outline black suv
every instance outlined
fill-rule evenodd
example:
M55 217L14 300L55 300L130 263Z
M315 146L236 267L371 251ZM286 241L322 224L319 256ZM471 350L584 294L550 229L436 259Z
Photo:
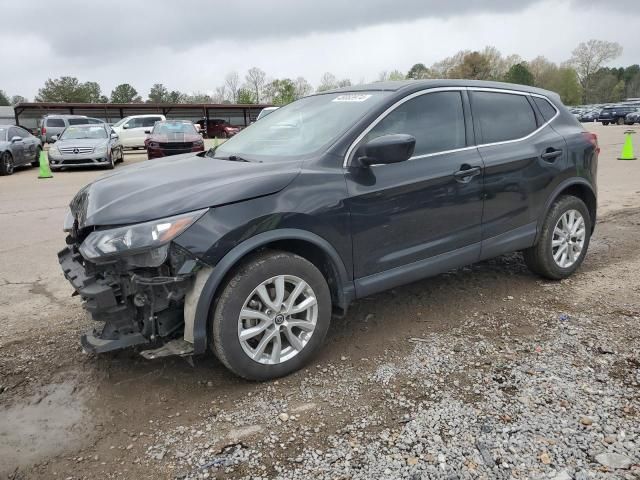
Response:
M63 271L100 327L81 337L86 351L101 352L142 344L147 359L169 354L200 354L210 348L228 369L248 379L271 379L299 369L322 344L332 316L344 316L350 301L507 252L522 251L529 269L551 280L570 276L584 260L596 219L596 174L599 149L595 135L586 132L554 93L529 87L489 82L431 80L381 83L316 94L280 108L216 148L200 154L188 154L122 168L87 185L73 198L65 225L68 246L58 254Z
M620 125L626 124L625 117L630 113L635 112L638 108L638 106L625 106L619 105L615 106L603 108L598 116L598 122L601 122L604 126L609 125L609 123Z

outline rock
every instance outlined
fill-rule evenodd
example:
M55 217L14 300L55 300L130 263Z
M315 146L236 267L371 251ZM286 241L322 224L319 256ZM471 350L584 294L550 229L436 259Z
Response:
M610 468L617 469L629 469L633 461L628 457L624 455L615 453L601 453L595 456L595 460L602 465Z
M539 458L540 462L546 465L548 465L551 463L551 459L548 453L546 452L544 452L540 454L538 458Z
M417 465L418 463L418 458L414 457L408 457L406 461L407 465L412 466Z
M601 345L597 347L597 352L601 354L614 354L615 352L612 347L607 346L603 345Z
M580 418L580 422L582 425L589 426L593 424L593 421L590 417L584 416Z
M617 438L615 435L606 435L603 440L604 442L608 444L612 444L616 442Z
M278 418L283 422L285 422L289 420L289 416L288 414L283 412L278 415Z
M563 470L553 477L553 480L572 480L572 478L570 474L569 474L567 470Z

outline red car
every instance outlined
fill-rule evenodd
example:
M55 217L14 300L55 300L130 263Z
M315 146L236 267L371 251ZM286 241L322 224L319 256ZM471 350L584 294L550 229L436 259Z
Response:
M153 130L144 132L150 135L145 139L145 146L147 151L148 159L193 152L199 152L204 151L204 141L201 135L197 131L194 125L191 121L181 120L156 121Z
M206 127L206 130L208 138L228 138L233 136L241 130L241 127L230 125L226 120L222 119L210 119ZM201 129L205 131L205 124L206 120L202 120L196 122L201 125Z

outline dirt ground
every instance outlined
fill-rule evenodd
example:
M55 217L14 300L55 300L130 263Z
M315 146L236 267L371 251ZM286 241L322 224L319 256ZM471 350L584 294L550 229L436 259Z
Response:
M354 303L346 319L333 322L324 349L308 368L278 381L261 384L242 381L231 374L211 355L194 358L191 363L180 357L147 361L132 351L100 356L83 354L77 338L91 324L60 271L55 253L64 245L62 222L67 204L78 189L104 172L88 170L55 173L53 180L37 180L37 170L26 168L0 181L0 478L72 479L87 478L300 478L320 472L330 478L352 478L352 473L331 474L317 458L344 447L355 457L372 448L365 440L376 435L403 435L405 425L426 405L437 406L455 386L460 392L455 400L482 410L483 382L496 377L497 364L509 369L524 363L535 369L534 358L547 348L552 358L572 360L554 343L561 331L557 318L583 320L571 325L572 334L591 354L573 359L575 370L604 368L599 354L611 348L606 381L623 399L616 422L640 425L640 328L640 257L637 246L640 235L640 162L617 161L627 127L588 125L598 135L602 150L599 165L599 222L583 268L571 279L557 283L544 281L529 273L516 253L399 288ZM431 340L451 360L466 358L457 370L396 371L422 354L416 347ZM527 478L539 457L540 475L549 474L549 462L536 453L522 478ZM426 454L403 458L407 465L438 463ZM465 356L480 344L485 345L482 360L468 360ZM143 154L127 152L125 164L144 160ZM601 466L598 474L629 478ZM424 386L429 374L442 381ZM624 475L640 475L640 468L634 466ZM640 448L640 437L626 441ZM380 477L395 478L395 469ZM499 478L479 474L468 478Z

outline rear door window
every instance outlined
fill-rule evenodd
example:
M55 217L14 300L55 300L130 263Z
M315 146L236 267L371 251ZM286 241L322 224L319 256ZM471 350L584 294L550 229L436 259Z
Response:
M535 114L525 95L494 92L478 92L471 92L473 116L480 128L483 144L495 143L519 139L525 137L537 129L537 124Z
M460 92L456 91L450 92L437 92L424 94L407 101L399 106L389 114L366 135L364 142L383 135L396 134L409 134L416 138L414 157L466 147L466 135L462 100Z
M143 128L144 127L152 127L154 126L156 122L161 120L161 117L145 117L141 119Z
M64 128L65 124L63 119L55 118L50 118L46 120L46 126L49 127L60 127Z
M543 117L546 122L550 121L556 114L557 112L556 110L547 99L539 97L533 96L532 95L532 99L539 109Z

